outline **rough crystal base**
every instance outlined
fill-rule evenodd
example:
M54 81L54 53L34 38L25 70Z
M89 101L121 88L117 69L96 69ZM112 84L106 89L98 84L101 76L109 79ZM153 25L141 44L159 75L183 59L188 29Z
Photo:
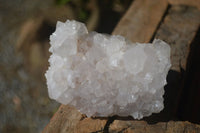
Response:
M63 104L69 104L74 106L82 113L86 114L88 117L93 116L113 116L111 115L127 116L131 115L136 119L140 119L151 114L160 112L163 108L163 98L164 90L163 88L166 83L166 76L171 65L170 62L170 46L164 42L158 39L154 40L152 44L132 43L121 36L117 35L113 35L113 36L101 34L94 32L88 33L87 29L83 23L68 20L64 23L60 22L57 23L56 30L50 37L50 45L51 43L50 51L52 54L49 60L50 65L45 75L47 79L48 90L50 98L54 99Z

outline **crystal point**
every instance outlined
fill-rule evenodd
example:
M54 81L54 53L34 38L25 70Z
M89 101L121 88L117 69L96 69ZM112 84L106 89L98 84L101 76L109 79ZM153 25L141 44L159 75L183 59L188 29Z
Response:
M50 65L45 75L47 80L48 92L50 97L63 104L69 104L74 106L82 113L86 114L88 117L93 116L113 116L111 115L127 116L131 115L136 119L140 119L151 114L160 112L163 108L163 102L164 86L166 83L166 77L170 67L170 46L162 40L155 39L152 44L132 43L121 36L115 35L111 36L92 32L88 33L86 26L82 23L68 20L64 23L60 22L57 23L56 30L50 37L50 45L51 43L50 51L52 54L49 60Z

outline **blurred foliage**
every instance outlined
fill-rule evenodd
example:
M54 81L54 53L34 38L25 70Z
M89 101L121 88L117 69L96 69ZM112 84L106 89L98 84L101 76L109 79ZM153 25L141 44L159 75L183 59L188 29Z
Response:
M55 0L56 5L68 5L74 9L77 16L77 18L79 21L86 22L89 18L92 13L91 12L91 7L89 6L92 2L93 0ZM95 0L98 4L99 5L97 5L100 10L110 10L116 12L120 14L123 14L132 1L133 0ZM93 7L93 10L97 10L99 9L94 9Z
M88 9L88 6L87 6L90 1L91 0L57 0L55 1L56 5L67 5L67 4L71 6L75 10L79 21L86 22L89 17L90 13Z
M85 22L89 17L89 12L87 10L83 9L81 10L80 11L78 17L80 21L81 21Z
M71 1L72 0L56 0L56 4L59 5L64 5Z

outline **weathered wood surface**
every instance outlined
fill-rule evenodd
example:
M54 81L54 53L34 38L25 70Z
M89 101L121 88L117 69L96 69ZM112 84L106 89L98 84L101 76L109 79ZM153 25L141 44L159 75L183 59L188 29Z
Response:
M179 6L172 6L158 30L156 32L158 25L162 19L162 17L166 11L167 5L166 1L162 0L148 1L150 0L135 0L130 7L130 8L123 18L121 20L112 34L120 34L126 37L132 41L143 42L149 42L153 36L156 31L155 37L162 39L171 44L172 50L172 68L180 73L180 67L185 68L187 58L188 54L188 49L190 44L194 37L200 23L199 15L200 11L196 9L191 7ZM105 119L98 119L86 118L79 113L75 108L70 107L66 105L61 105L61 106L44 130L43 133L55 133L62 132L60 133L83 132L102 132L105 127L107 120ZM200 128L199 125L195 125L188 122L174 122L158 123L153 125L149 125L143 121L138 121L128 120L124 121L120 120L115 120L110 126L110 132L143 132L144 130L148 132L189 132L187 131L196 132L200 132ZM154 117L152 117L152 121L154 121ZM155 12L151 10L155 10Z
M110 125L109 132L112 133L148 133L199 133L200 131L200 125L194 124L189 123L191 122L176 122L172 121L168 122L162 122L155 124L151 125L147 123L144 121L124 121L116 120Z
M186 67L189 55L191 45L193 40L194 40L200 25L200 11L196 8L188 6L182 5L180 6L172 6L169 10L161 25L156 33L155 38L158 38L163 40L170 44L171 48L171 61L172 65L171 70L168 75L168 83L166 87L165 85L165 93L164 97L165 101L165 107L163 111L159 114L154 116L154 115L148 118L148 120L153 119L164 120L177 119L178 115L180 118L181 113L185 112L184 110L180 110L179 108L180 104L185 104L188 108L186 96L185 96L181 93L185 93L184 87L184 83L186 82L187 75L184 74L185 70L186 72ZM193 111L186 111L189 113L195 112L193 108ZM195 89L194 87L193 89L198 90L198 89L197 85ZM188 90L188 94L193 90ZM196 105L200 104L196 101ZM196 96L196 100L198 98L197 94ZM184 101L186 103L180 103ZM192 116L192 114L189 115ZM184 99L186 100L181 100ZM183 116L182 119L184 118ZM198 119L197 117L196 120Z
M44 132L53 133L60 133L68 131L68 132L73 130L74 128L78 123L81 119L82 117L81 113L80 113L74 108L69 106L61 105L57 112L55 114L52 118L51 121L48 125L44 130Z
M52 118L50 122L45 128L43 132L44 133L72 133L70 132L79 133L94 132L103 129L106 123L106 120L95 119L87 118L79 112L73 107L71 107L67 105L61 105L57 112L55 114Z
M125 37L133 42L149 42L157 27L157 26L161 20L167 8L167 1L165 0L134 0L132 4L127 12L124 16L120 21L114 30L113 33L114 34L125 36Z
M185 5L197 7L199 10L200 8L200 0L168 0L169 4L174 5Z
M171 69L180 72L181 69L186 69L186 64L190 46L191 42L194 38L200 24L200 11L195 8L184 6L172 6L172 8L170 8L169 12L165 18L164 21L156 34L155 38L158 38L163 40L170 44L171 48L171 59L172 65Z

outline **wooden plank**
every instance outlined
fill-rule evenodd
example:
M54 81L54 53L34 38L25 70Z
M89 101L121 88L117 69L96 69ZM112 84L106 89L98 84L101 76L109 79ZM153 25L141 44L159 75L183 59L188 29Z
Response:
M106 124L107 120L105 119L95 119L87 118L85 119L84 119L78 123L74 129L74 133L86 133L91 132L89 133L95 132L99 132L97 133L103 132L105 124Z
M55 114L52 118L50 122L45 128L43 131L43 133L73 133L71 132L77 133L81 133L92 132L100 130L104 130L103 129L106 123L106 119L96 119L86 118L78 111L73 107L71 107L67 105L61 105L57 112Z
M152 133L199 133L200 131L200 125L189 123L191 122L176 122L172 121L168 122L162 122L155 124L148 124L144 121L130 121L128 122L126 121L117 120L113 122L114 123L110 125L110 129L109 132L112 133L141 133L145 132Z
M56 113L55 113L50 122L45 128L43 131L43 133L59 133L64 132L66 133L72 131L74 128L82 118L83 116L74 108L69 106L63 105L62 104Z
M192 6L197 7L200 11L200 0L168 0L169 4L174 5L181 5Z
M197 31L200 24L200 11L195 8L184 6L172 6L172 8L170 9L168 14L164 20L164 22L159 29L155 37L163 40L170 44L171 48L171 59L172 65L171 69L180 72L183 68L185 71L186 67L187 57L188 57L190 45Z
M119 34L125 37L133 42L140 42L144 43L145 42L149 42L154 33L166 10L168 5L166 0L134 0L133 3L127 12L124 16L120 21L113 32L113 34Z

